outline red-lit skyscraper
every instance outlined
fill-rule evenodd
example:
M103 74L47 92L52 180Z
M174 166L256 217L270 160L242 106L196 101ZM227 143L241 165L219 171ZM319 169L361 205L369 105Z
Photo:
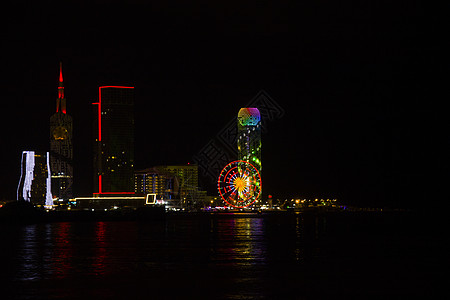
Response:
M94 194L99 195L130 194L134 194L134 88L121 86L103 86L99 88L99 101L94 103L94 135L95 139L94 146Z
M60 63L58 94L56 101L56 112L50 117L50 159L52 195L56 198L67 200L72 198L73 172L73 155L72 132L73 125L72 118L66 111L66 99L64 95L64 90L62 70L62 63Z

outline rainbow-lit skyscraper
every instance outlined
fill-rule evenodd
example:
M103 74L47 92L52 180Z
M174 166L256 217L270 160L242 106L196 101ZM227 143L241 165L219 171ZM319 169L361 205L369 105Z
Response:
M253 165L258 171L261 174L262 167L261 162L261 118L259 110L256 108L241 108L238 114L238 136L237 140L238 152L238 159L241 160L246 161Z

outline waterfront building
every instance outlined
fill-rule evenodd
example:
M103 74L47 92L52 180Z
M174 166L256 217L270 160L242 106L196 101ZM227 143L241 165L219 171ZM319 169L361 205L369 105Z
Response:
M165 173L155 167L141 170L135 172L134 176L135 186L135 192L137 195L156 194L157 199L173 199L173 188L174 176L168 173Z
M100 196L105 195L119 195L134 194L134 182L133 178L134 174L134 88L123 86L101 86L99 89L99 95L98 102L94 103L95 107L94 120L94 134L95 138L94 147L94 195Z
M72 136L73 124L72 117L67 114L66 101L64 90L62 70L62 63L60 63L58 94L56 101L56 111L50 118L50 163L52 187L52 194L55 198L67 200L73 197L73 147Z
M238 160L228 163L222 170L219 175L217 184L219 193L224 202L233 207L240 208L248 207L254 203L258 206L261 205L261 194L262 190L261 179L261 172L262 168L261 159L261 117L258 108L241 108L238 113L237 122L237 140Z
M196 165L186 164L188 165L173 165L161 166L155 167L163 173L169 174L174 177L173 190L174 196L180 199L191 199L195 197L198 190L199 183L198 182L198 166Z
M251 163L261 174L261 119L259 110L256 108L241 108L238 114L238 120L237 124L238 128L238 136L237 140L238 152L238 159Z
M167 200L178 199L181 207L182 206L202 201L206 198L206 191L201 191L199 188L198 175L198 165L192 164L188 164L184 165L170 165L158 166L142 170L135 172L135 192L138 194L147 194L152 193L156 194L157 199L162 199Z
M241 108L239 111L237 120L238 132L237 142L238 152L238 160L246 161L253 165L258 171L260 175L262 170L261 153L261 118L259 110L256 108Z
M261 172L262 168L261 161L261 116L258 109L253 107L240 108L238 115L238 123L237 121L238 131L237 143L238 149L238 160L242 160L250 163L259 171L259 177L261 177ZM259 199L255 200L261 200L262 188L260 185Z
M53 205L51 190L51 177L49 152L41 153L37 153L34 151L23 151L21 161L21 174L17 191L17 201L26 201L31 203L37 207L49 206Z

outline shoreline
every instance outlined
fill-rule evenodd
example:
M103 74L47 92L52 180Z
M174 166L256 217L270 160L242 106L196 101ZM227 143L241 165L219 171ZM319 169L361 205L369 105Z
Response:
M97 210L93 211L89 210L51 211L39 210L34 208L5 210L0 208L0 224L28 224L39 223L93 221L135 221L146 222L163 221L167 219L190 218L258 218L277 217L301 215L306 216L345 215L355 215L375 216L397 214L411 214L410 210L393 210L389 209L379 210L350 210L326 209L322 208L314 209L292 210L272 210L238 211L181 211L177 212L169 211L167 213L164 206L155 206L151 207L144 207L133 210Z

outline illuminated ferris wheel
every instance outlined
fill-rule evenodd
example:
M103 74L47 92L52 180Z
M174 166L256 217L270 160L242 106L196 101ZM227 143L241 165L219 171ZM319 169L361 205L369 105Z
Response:
M218 190L221 197L228 205L239 208L247 207L255 202L259 198L261 191L261 179L260 174L256 168L253 165L246 161L238 160L227 164L221 172L218 179Z

